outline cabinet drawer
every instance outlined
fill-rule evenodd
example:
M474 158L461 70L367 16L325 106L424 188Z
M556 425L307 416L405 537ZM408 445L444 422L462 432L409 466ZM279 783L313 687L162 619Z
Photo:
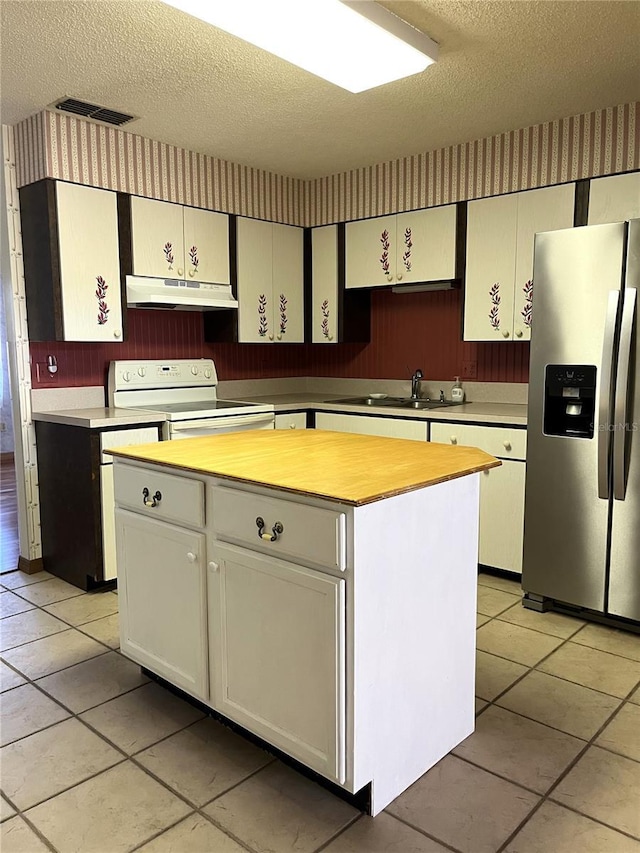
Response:
M124 446L151 443L155 442L159 440L158 427L152 426L147 427L131 428L126 429L109 431L100 433L100 438L101 460L103 464L111 464L114 458L108 454L104 454L105 450Z
M204 484L199 481L149 469L143 469L117 462L114 466L114 489L116 505L133 509L143 515L163 520L171 521L191 527L202 528L205 520L204 511ZM144 489L148 489L148 502L153 501L155 495L159 492L161 496L156 506L148 506L143 495Z
M346 517L344 513L305 505L291 501L268 497L221 486L213 486L212 491L212 510L213 528L218 539L240 545L246 548L304 564L343 571L346 567ZM273 528L279 522L282 526L282 531L274 542L260 538L257 523L258 518L264 519L264 535L272 535Z
M448 423L432 423L430 435L432 442L476 447L500 458L526 460L526 430L522 429L499 427L489 427Z
M275 429L307 429L307 416L306 412L294 412L289 414L280 414L275 416Z

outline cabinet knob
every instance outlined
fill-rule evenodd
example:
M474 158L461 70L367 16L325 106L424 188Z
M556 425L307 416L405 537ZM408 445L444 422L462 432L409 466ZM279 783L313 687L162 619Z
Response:
M178 268L177 271L179 277L180 275L180 278L183 274L183 270L182 268Z
M208 569L212 572L218 572L219 570L219 564L211 560L208 564Z
M400 273L396 275L398 281L401 281L403 277L404 276Z
M193 278L195 274L195 269L193 270L189 270L189 277L191 277Z
M334 339L332 335L329 335L328 337L328 341L330 341L330 343Z
M197 555L192 552L188 552L186 556L189 563L195 563L197 559Z
M114 329L113 334L115 338L120 338L122 333L120 329Z
M450 438L451 444L456 445L457 443L457 437L454 435L453 434Z
M291 423L289 426L290 429L296 429L296 427L295 423Z
M523 336L523 332L521 329L517 329L515 333L516 335L516 337L520 338Z
M512 449L512 445L510 441L509 440L505 440L503 443L505 450L509 451Z
M270 341L273 341L274 340L274 336L272 335L270 335L268 336Z
M502 334L504 338L508 338L510 334L508 330L504 330L502 333Z
M281 341L282 339L282 334L279 334L276 336L278 341Z
M391 274L387 274L386 277L389 282L393 281L393 276Z

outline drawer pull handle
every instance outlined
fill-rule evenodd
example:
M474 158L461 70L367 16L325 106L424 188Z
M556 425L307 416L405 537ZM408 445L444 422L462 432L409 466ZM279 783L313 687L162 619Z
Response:
M153 508L158 506L162 498L161 491L157 490L151 499L149 498L150 494L149 490L146 486L142 492L143 499L143 503L145 506Z
M283 532L284 528L281 522L276 522L272 528L272 533L270 534L264 532L265 524L263 517L256 517L256 524L258 528L258 535L260 539L273 542L276 541Z

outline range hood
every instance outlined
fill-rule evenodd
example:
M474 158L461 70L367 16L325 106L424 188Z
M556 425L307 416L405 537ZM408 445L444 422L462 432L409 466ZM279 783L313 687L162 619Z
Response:
M223 285L181 280L131 276L126 276L126 291L128 308L169 309L195 311L204 311L220 309L238 309L238 302L233 296L230 285Z

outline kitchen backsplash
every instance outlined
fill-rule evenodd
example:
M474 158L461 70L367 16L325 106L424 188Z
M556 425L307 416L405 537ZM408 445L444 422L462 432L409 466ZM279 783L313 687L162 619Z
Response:
M231 380L263 377L316 376L403 379L419 366L428 378L461 375L482 382L528 382L529 343L469 343L460 341L462 293L457 291L397 295L384 291L372 292L371 344L217 344L204 342L202 316L196 312L156 311L136 309L129 312L129 337L123 344L30 343L33 388L104 385L109 361L116 359L213 357L216 363L220 380ZM37 364L45 365L49 354L55 355L59 370L52 381L44 366L37 370Z

